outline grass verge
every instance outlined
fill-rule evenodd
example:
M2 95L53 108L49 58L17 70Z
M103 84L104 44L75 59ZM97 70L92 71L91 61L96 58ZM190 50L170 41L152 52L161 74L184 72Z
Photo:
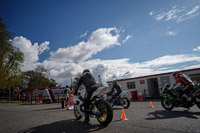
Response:
M21 101L12 101L4 100L0 100L0 103L5 103L18 104L25 104Z

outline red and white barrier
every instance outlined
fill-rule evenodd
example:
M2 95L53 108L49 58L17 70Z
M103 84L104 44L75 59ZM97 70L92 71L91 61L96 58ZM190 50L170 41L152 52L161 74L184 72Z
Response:
M75 104L73 96L73 92L70 92L69 95L69 104L68 109L74 109L74 104Z

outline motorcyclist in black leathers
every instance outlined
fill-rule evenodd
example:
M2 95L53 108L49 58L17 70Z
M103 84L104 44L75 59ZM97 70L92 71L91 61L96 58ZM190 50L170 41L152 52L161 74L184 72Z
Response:
M121 88L117 82L116 80L114 81L113 82L113 86L110 92L109 93L110 97L111 96L113 97L109 100L110 104L113 100L114 99L122 92Z
M83 124L85 124L89 122L90 121L88 112L89 112L90 99L93 93L97 88L98 87L96 82L95 81L94 77L93 77L88 69L87 69L83 71L83 74L79 81L75 90L75 95L76 95L81 84L83 84L85 86L86 90L86 98L84 104L85 104L84 108L85 106L85 118L83 122Z

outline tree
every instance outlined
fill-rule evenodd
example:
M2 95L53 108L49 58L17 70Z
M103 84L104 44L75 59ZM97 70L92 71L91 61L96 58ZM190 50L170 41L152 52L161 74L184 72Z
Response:
M10 88L16 86L20 84L21 80L21 70L22 64L24 60L24 55L20 50L19 48L13 46L10 41L12 39L12 35L14 35L7 30L7 25L3 23L3 19L1 17L0 19L0 88L5 89L5 88L10 90Z
M77 85L82 75L81 73L78 73L74 79L73 84L74 86L78 86Z
M23 72L23 77L22 75L23 81L22 79L21 85L20 87L24 89L29 88L49 88L56 87L57 84L55 80L51 78L48 78L49 72L42 66L38 66L35 70L31 70L29 71Z
M75 77L73 82L72 83L71 88L72 86L72 90L73 92L76 88L81 77L82 77L82 73L77 73L76 77ZM82 84L79 88L79 90L83 90L84 88L84 86Z

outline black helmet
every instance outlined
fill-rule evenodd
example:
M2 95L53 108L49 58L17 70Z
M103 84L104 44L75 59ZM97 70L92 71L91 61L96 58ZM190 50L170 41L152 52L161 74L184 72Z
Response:
M117 84L117 80L114 80L113 83L113 85L116 85Z
M83 71L83 75L87 74L91 74L89 70L87 69Z

